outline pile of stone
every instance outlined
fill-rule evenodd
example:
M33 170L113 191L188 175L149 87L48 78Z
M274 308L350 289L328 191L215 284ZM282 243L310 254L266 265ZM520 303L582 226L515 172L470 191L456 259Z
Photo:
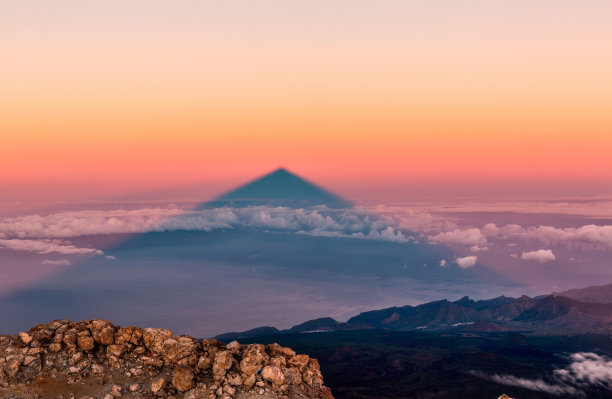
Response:
M57 320L44 325L40 324L15 336L0 336L0 398L92 398L111 399L119 397L132 398L221 398L225 399L268 398L333 398L328 388L324 387L318 361L277 344L263 345L258 344L242 345L235 341L226 345L216 340L199 340L185 335L175 336L171 330L156 328L118 327L105 320L82 321L73 323L68 320Z

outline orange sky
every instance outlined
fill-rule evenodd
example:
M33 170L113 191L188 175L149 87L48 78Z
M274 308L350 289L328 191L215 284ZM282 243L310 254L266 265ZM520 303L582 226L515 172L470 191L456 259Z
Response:
M53 2L27 0L0 5L0 46L3 56L0 89L0 185L88 181L112 186L119 181L133 189L211 180L249 178L282 165L312 179L325 182L385 181L392 185L402 181L450 178L485 181L495 177L518 180L592 180L604 185L612 182L612 5L611 1L514 1L510 2L433 0L425 2L385 1L157 1Z

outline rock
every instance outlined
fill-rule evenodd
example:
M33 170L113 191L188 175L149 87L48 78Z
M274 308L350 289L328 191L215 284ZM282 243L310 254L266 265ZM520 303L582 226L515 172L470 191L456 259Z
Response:
M184 392L194 387L194 375L191 369L187 367L183 366L176 366L173 371L173 375L172 384L175 388L182 392Z
M253 344L247 346L242 355L242 359L240 363L240 370L244 379L253 374L258 370L263 367L264 363L268 361L269 357L266 353L266 349L263 345L257 344Z
M115 398L120 397L122 396L121 391L122 390L121 386L117 385L114 385L111 390L110 394Z
M19 332L18 337L22 344L26 345L30 345L31 341L32 343L33 338L32 336L25 332Z
M47 329L39 329L31 334L35 340L39 341L41 343L46 343L50 342L54 335L53 331L51 331Z
M98 364L95 364L91 366L91 370L93 374L103 374L104 370L104 368L103 366Z
M248 391L249 390L255 385L256 381L256 379L255 374L252 374L243 380L243 385L244 389Z
M243 384L243 381L240 375L232 373L226 377L228 383L233 386L239 386Z
M78 336L77 340L79 348L80 348L85 351L89 351L93 349L94 347L94 341L93 337L84 335L82 336Z
M282 370L285 377L285 382L288 384L294 385L298 385L302 383L302 376L299 370L298 370L294 368L283 368Z
M141 359L144 365L153 367L160 368L163 366L163 362L161 359L143 356Z
M62 345L61 343L57 343L53 342L55 343L50 344L48 348L49 352L54 353L61 351L62 347Z
M160 354L164 362L168 364L174 364L178 359L178 341L172 338L167 338L169 339L164 340L161 346Z
M151 383L151 389L152 393L156 394L166 386L167 382L164 378L159 378Z
M299 368L302 372L307 366L310 359L309 356L304 354L300 354L292 357L288 360L288 364L293 367Z
M100 343L104 345L112 345L114 342L114 336L115 332L113 328L110 326L108 326L103 328L100 332L98 336L99 336Z
M295 356L296 354L293 350L289 348L283 347L276 343L274 343L266 346L266 348L268 352L271 356L280 355L281 355L287 358L291 358Z
M163 343L165 340L173 337L173 334L171 330L164 329L158 328L146 328L144 331L143 336L145 347L154 353L159 354L161 353Z
M197 363L197 368L201 371L206 370L211 367L212 363L212 359L210 357L206 356L200 356Z
M223 387L223 392L231 396L232 398L236 393L236 389L231 386L232 385L226 384Z
M14 377L18 373L21 362L18 358L13 358L7 361L4 366L4 370L8 377Z
M62 322L58 320L54 320L54 321L47 323L46 328L49 330L54 331L61 327L62 326Z
M25 357L23 363L24 366L29 366L34 365L34 363L40 358L33 356L29 356L29 355Z
M121 356L127 349L127 347L123 345L119 345L113 344L107 346L107 353L112 356L121 357Z
M75 333L65 333L63 337L63 341L66 346L70 348L75 348L76 346L76 344L77 338Z
M231 351L234 352L240 349L240 345L238 341L235 340L226 345L226 349Z
M242 346L236 341L225 344L213 339L200 342L186 335L174 336L171 330L116 326L105 320L90 320L78 322L59 321L37 326L18 336L0 336L0 398L7 392L20 392L21 397L38 397L39 381L54 380L63 391L53 397L76 398L77 385L87 383L90 397L80 395L79 399L132 397L136 398L199 399L203 398L218 399L247 398L261 391L264 398L332 398L324 388L318 362L305 355L295 355L293 351L276 344L266 346L255 344ZM8 386L10 391L3 391Z
M229 351L221 351L216 353L213 364L213 378L216 380L220 380L224 377L226 372L232 367L234 359L232 353Z
M266 380L272 383L276 386L279 386L283 384L285 380L285 377L281 369L275 366L265 366L262 371L262 377Z
M109 325L110 323L106 320L94 319L96 320L93 320L89 323L88 328L94 333L99 332Z
M271 366L272 365L281 368L286 367L286 358L283 356L275 356L271 358L269 362Z

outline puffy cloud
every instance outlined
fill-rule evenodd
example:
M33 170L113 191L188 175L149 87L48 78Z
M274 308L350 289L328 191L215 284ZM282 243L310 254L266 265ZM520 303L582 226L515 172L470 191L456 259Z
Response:
M40 262L43 265L64 266L68 266L72 264L71 263L69 260L65 259L59 260L54 260L46 259Z
M564 369L555 370L554 374L564 381L578 385L582 385L586 384L599 386L607 388L612 388L612 359L590 352L581 352L570 355L571 364Z
M442 259L439 264L440 267L446 267L448 263L447 262L445 259Z
M464 268L474 267L477 261L477 256L468 256L466 257L462 257L455 259L455 261L459 267Z
M526 229L526 235L530 237L535 238L546 244L552 244L563 243L572 246L578 246L585 249L606 250L612 250L612 225L597 226L592 224L576 228L557 228L549 226L543 226L533 227Z
M554 261L556 258L552 250L541 249L536 251L524 252L521 255L521 259L526 260L535 260L539 262L543 262Z
M115 261L118 259L114 256L110 255L106 255L105 258L105 259Z
M26 251L44 254L52 253L69 254L103 255L103 252L99 250L91 248L80 248L72 245L66 244L58 240L33 240L25 239L27 240L15 239L0 239L0 247L2 247L13 250Z
M435 235L431 235L428 237L430 241L451 244L456 244L474 246L487 245L487 239L479 228L469 228L467 229L457 229L450 231L440 233Z
M521 378L510 375L487 375L478 371L471 371L470 373L479 377L488 379L501 384L520 387L536 391L546 392L555 395L584 395L583 389L591 386L607 389L612 389L612 359L590 352L579 352L569 356L570 364L564 368L554 370L548 382L541 379L533 379Z

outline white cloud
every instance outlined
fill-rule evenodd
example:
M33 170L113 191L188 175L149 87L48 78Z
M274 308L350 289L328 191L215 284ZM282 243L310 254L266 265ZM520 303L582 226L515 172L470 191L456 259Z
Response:
M547 246L559 245L574 246L584 249L608 251L612 249L612 225L601 226L587 225L577 228L557 228L549 226L524 227L514 224L499 226L489 223L480 228L460 228L456 223L436 218L430 214L398 208L378 207L369 210L359 207L337 210L320 207L303 209L263 206L254 206L242 208L220 208L191 211L183 211L178 209L152 208L133 210L99 210L60 212L48 215L31 215L0 219L0 239L35 239L64 238L88 235L156 232L180 230L192 230L207 231L239 228L277 230L311 235L345 237L402 242L414 240L407 232L415 232L436 243L462 245L474 252L486 251L491 240L535 240ZM374 217L371 210L382 213Z
M470 373L479 377L489 379L495 382L506 385L521 387L531 390L545 392L559 396L564 395L585 395L581 389L591 386L607 389L612 389L612 359L590 352L579 352L569 356L570 363L567 367L553 370L552 375L548 382L541 379L530 379L517 377L510 375L487 375L478 371L471 371Z
M533 379L521 378L509 375L494 375L487 378L500 384L519 387L535 391L546 392L555 395L562 395L567 394L574 395L579 392L577 389L571 386L563 384L556 384L548 383L540 379Z
M457 229L450 231L440 233L435 235L431 235L428 237L430 241L451 244L456 244L474 246L483 246L487 245L487 239L479 228L469 228L467 229Z
M229 229L240 228L284 231L317 236L345 237L398 242L408 242L414 238L406 235L394 222L383 217L376 217L357 207L335 210L322 207L303 209L294 209L283 207L253 206L241 208L220 208L191 211L182 211L175 209L156 209L62 212L44 216L36 215L0 219L0 234L13 239L63 238L99 234L139 233L184 230L211 231L217 229Z
M482 230L483 234L487 237L492 237L504 239L511 239L536 240L546 245L563 245L571 247L576 247L587 250L596 250L605 251L612 250L612 225L586 225L576 228L558 228L550 226L540 226L524 227L514 224L510 224L502 227L498 227L493 224L486 224Z
M444 259L442 259L439 264L441 268L442 267L446 267L447 265L447 261Z
M41 262L42 265L46 265L63 266L61 265L67 266L71 265L71 262L70 261L65 259L59 260L54 260L46 259Z
M573 353L570 357L571 363L567 368L563 369L555 370L555 375L564 381L579 385L586 384L594 385L612 389L612 359L590 352Z
M0 247L2 247L13 250L26 251L44 254L52 253L69 254L80 254L101 255L104 253L99 250L91 248L80 248L69 244L65 244L58 240L36 240L4 239L0 239Z
M456 259L455 261L459 267L464 268L474 267L477 261L477 256L468 256L466 257L461 257Z
M118 259L114 256L110 255L106 255L105 258L105 259L115 261Z
M541 249L536 251L524 252L521 255L521 260L535 260L542 263L550 261L554 261L556 258L552 250Z

